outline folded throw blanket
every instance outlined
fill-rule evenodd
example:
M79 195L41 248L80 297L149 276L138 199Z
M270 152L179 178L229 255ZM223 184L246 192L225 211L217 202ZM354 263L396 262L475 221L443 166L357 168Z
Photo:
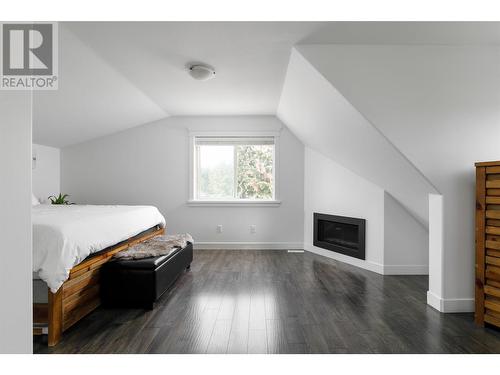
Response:
M194 243L192 236L187 233L185 234L161 235L135 245L124 251L119 252L113 256L115 258L124 260L129 259L141 259L151 257L155 257L169 254L179 248L184 248L188 242Z

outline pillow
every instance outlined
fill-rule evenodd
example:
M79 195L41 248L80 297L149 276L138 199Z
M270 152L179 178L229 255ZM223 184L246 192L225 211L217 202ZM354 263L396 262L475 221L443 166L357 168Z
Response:
M32 206L40 205L40 201L35 197L33 193L32 194Z

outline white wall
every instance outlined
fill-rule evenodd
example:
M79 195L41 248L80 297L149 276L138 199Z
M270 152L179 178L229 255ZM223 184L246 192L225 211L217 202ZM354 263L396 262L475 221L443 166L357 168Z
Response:
M33 165L32 172L32 189L33 193L42 203L47 202L47 198L52 195L57 196L60 192L60 150L57 148L34 144L33 145L33 156L36 157L36 161Z
M0 353L32 353L32 299L31 272L32 268L31 207L31 94L27 92L0 92L0 208L0 236L1 240L0 259L0 293L2 300L2 305L0 309Z
M390 194L386 193L384 195L384 274L428 274L429 267L428 234L427 228L425 227L405 210L400 203L395 200Z
M432 182L442 195L443 219L442 225L444 232L441 240L434 242L442 244L441 254L431 254L431 268L440 269L440 274L430 277L435 290L431 290L437 297L439 303L432 305L444 311L472 311L474 290L474 161L500 160L500 46L434 46L330 45L326 46L304 46L299 49L345 97L406 155ZM433 267L432 262L441 259L441 263ZM435 245L432 251L440 251Z
M307 147L305 153L304 198L304 246L306 250L336 259L383 274L384 252L384 190L336 163L329 158ZM360 260L313 246L313 212L354 217L366 219L366 235L365 239L366 261Z
M282 202L279 207L191 207L186 204L189 198L189 143L188 130L276 130L284 125L274 116L247 116L242 117L173 117L112 135L65 148L61 152L61 171L62 191L71 195L71 200L78 203L99 204L149 204L157 206L166 217L168 232L190 232L198 243L206 247L237 246L266 247L303 247L303 183L304 147L286 128L281 131L280 141L279 198ZM257 233L251 235L249 227L253 224L257 225ZM223 234L216 233L217 224L223 225Z

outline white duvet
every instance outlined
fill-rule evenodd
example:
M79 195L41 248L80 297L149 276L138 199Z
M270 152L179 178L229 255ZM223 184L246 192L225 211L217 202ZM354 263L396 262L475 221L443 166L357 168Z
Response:
M166 221L156 207L150 206L73 205L39 205L32 208L33 237L33 271L37 273L39 277L46 282L51 291L55 293L68 277L71 269L91 254L123 241L159 224L164 227Z

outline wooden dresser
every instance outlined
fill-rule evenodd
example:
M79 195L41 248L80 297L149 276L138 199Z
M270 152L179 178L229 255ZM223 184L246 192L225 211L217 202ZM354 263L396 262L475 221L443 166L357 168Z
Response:
M477 324L484 326L484 322L500 327L500 161L482 162L476 163L476 263L475 292L475 320Z

